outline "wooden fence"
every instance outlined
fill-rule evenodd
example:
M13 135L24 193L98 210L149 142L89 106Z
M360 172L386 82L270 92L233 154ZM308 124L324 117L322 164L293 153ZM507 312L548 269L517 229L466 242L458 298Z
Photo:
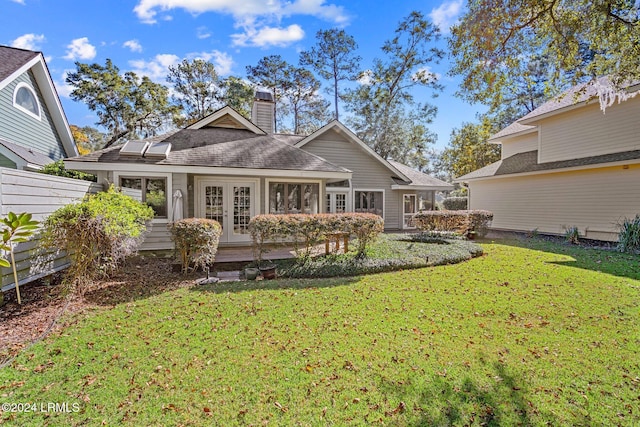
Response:
M24 171L4 168L0 168L0 213L3 218L9 212L20 213L24 212L31 213L35 220L42 221L59 208L82 199L87 193L95 193L102 190L102 186L91 182ZM34 238L28 242L17 245L15 253L15 259L18 271L18 283L21 285L61 270L68 266L68 261L64 255L59 253L39 254L38 237ZM11 268L1 268L2 277L1 288L3 292L15 287L13 275Z

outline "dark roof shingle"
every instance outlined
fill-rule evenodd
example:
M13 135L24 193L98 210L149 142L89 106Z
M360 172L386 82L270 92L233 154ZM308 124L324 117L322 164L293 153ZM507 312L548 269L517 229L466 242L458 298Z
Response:
M204 128L200 129L184 129L168 135L148 139L152 142L164 141L172 144L171 151L165 160L141 157L120 156L120 145L102 150L83 156L73 158L68 160L86 162L135 163L144 163L148 164L239 168L336 172L350 172L346 169L335 165L317 156L298 148L271 135L257 135L251 131L225 128Z
M35 57L40 53L32 51L0 45L0 82L3 81L25 64Z

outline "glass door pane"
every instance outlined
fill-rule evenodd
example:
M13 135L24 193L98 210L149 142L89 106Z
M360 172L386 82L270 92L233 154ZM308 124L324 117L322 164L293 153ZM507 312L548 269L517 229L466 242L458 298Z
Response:
M416 204L417 199L415 194L405 194L403 201L403 228L414 228L413 221L413 216L417 211L417 202Z
M251 186L233 186L233 235L241 235L248 234L248 227L251 216Z
M204 218L211 219L218 221L224 229L225 226L224 221L224 186L205 186L205 207Z

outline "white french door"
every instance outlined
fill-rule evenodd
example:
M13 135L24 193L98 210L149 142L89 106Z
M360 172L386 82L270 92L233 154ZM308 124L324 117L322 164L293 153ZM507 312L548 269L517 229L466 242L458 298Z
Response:
M198 183L197 216L218 221L222 225L223 233L219 242L250 242L250 236L248 230L249 220L255 215L256 197L256 183L252 181L242 182L231 182L216 180L200 180Z
M348 199L348 193L344 192L326 192L326 213L344 213L348 211L348 207L347 203Z

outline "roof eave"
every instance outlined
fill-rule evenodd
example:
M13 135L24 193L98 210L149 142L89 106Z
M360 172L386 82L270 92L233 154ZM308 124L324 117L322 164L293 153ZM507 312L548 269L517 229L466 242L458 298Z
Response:
M352 178L352 172L347 170L341 171L315 171L311 170L240 168L207 166L171 165L164 164L160 165L151 163L130 163L83 161L65 159L65 166L69 169L92 172L103 171L127 171L143 173L150 172L185 173L183 172L221 175L242 176L277 177L298 177L328 179L338 179L343 180Z
M441 186L425 185L412 184L404 185L400 185L396 184L391 186L391 190L406 190L429 191L452 191L455 187L452 185Z
M585 165L561 168L549 169L542 170L495 175L496 174L469 178L462 177L452 180L457 183L458 183L492 179L497 179L511 177L515 177L537 175L553 173L559 173L577 171L592 169L597 169L620 166L640 164L640 159L631 159L629 160L622 160L613 162L599 163L589 165Z

